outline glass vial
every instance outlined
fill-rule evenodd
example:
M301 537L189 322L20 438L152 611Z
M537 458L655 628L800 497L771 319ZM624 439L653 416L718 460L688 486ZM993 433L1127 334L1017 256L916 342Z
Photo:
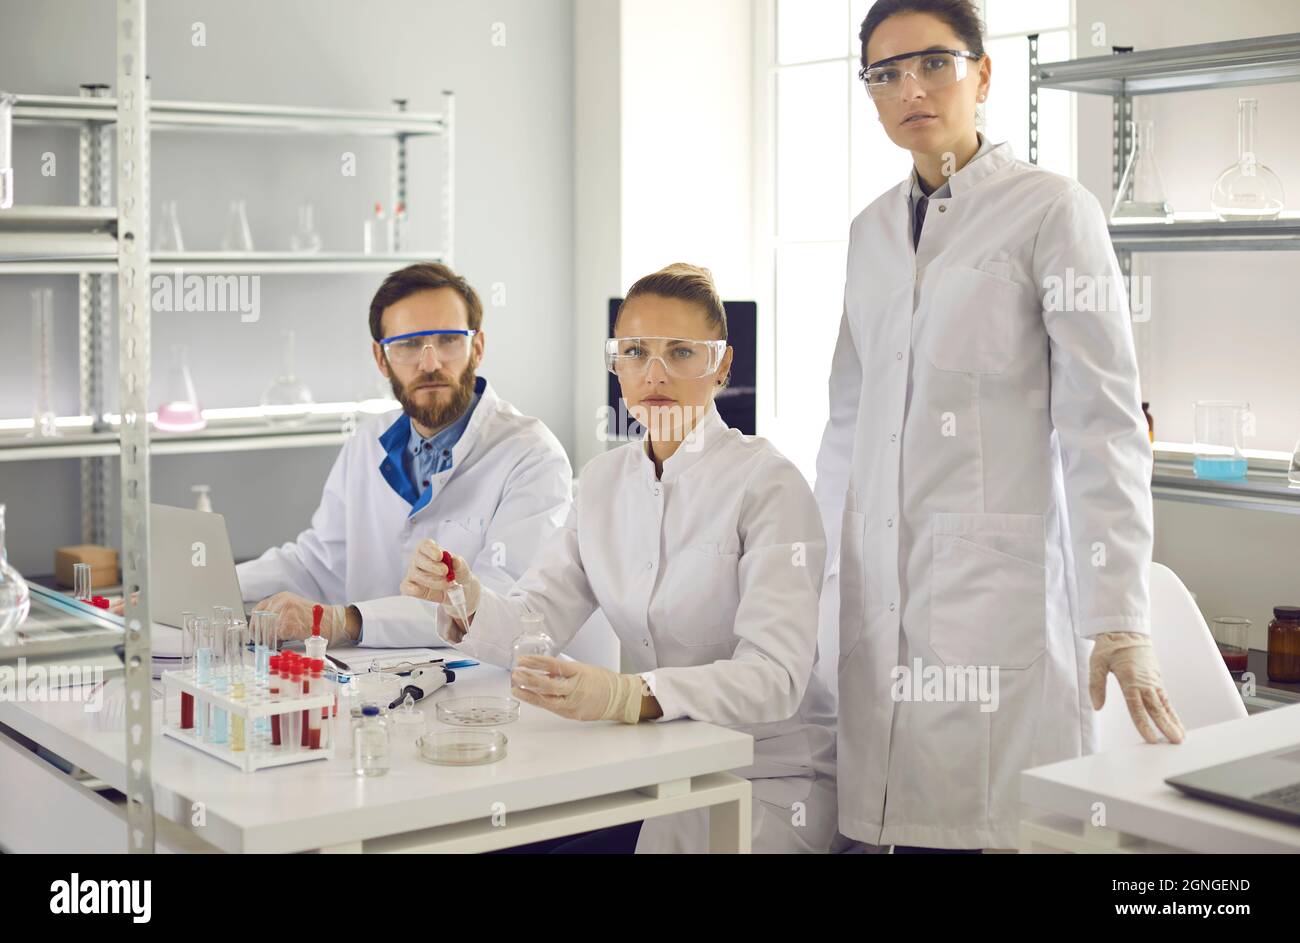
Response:
M0 643L6 642L27 617L30 609L30 596L27 584L15 568L8 563L5 539L5 516L6 506L0 502Z
M52 306L52 289L44 288L32 291L32 346L33 368L35 385L32 436L39 438L59 436L52 396L53 319Z
M1222 173L1217 180L1212 191L1211 206L1220 220L1227 221L1276 219L1284 208L1284 195L1281 181L1271 169L1258 162L1255 151L1257 112L1257 100L1244 98L1238 101L1238 161Z
M391 251L392 233L389 220L382 207L381 203L375 202L373 216L365 221L363 233L363 254L387 254Z
M388 733L378 707L374 705L367 705L362 708L362 718L354 733L354 770L357 776L373 777L388 774L390 767Z
M1173 223L1173 212L1167 200L1164 182L1156 158L1153 120L1128 121L1129 136L1132 143L1132 149L1117 191L1111 214L1112 220L1128 223Z
M264 419L271 425L292 427L303 424L310 418L314 398L309 388L297 378L295 364L295 332L286 330L282 336L282 360L279 374L262 394L261 405Z

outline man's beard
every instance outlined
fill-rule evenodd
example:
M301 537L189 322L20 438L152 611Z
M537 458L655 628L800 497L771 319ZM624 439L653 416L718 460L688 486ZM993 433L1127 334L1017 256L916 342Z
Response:
M434 430L438 430L450 424L462 415L472 402L477 377L472 363L465 369L458 383L441 370L431 373L422 373L404 385L392 374L389 378L393 393L407 415L421 426ZM408 391L422 384L435 382L448 384L452 392L451 399L441 406L436 391L434 402L428 406L418 405Z

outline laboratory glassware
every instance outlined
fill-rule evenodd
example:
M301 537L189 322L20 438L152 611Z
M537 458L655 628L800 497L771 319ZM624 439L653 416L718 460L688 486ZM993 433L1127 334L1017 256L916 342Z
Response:
M195 617L192 611L184 611L182 615L181 662L182 675L188 679L193 679L195 668L194 662L196 649L195 624ZM181 691L179 728L188 730L194 728L194 697L189 691Z
M322 239L314 224L314 206L309 203L298 206L297 215L298 221L297 228L290 240L290 250L297 253L310 253L319 252L322 247Z
M1291 459L1288 475L1288 480L1291 487L1300 487L1300 440L1298 440Z
M317 604L313 606L313 622L310 636L304 640L304 649L308 658L313 659L323 659L325 655L326 641L321 634L321 625L324 609L323 605Z
M391 251L392 239L392 231L388 217L383 211L381 203L375 202L373 216L365 221L363 233L363 254L386 254Z
M1267 674L1270 681L1291 682L1300 682L1300 606L1278 606L1273 608L1274 618L1268 626L1267 659Z
M1122 223L1173 223L1173 212L1167 199L1163 178L1157 162L1154 139L1154 122L1149 120L1127 122L1132 149L1111 210L1111 219Z
M231 619L227 629L227 643L226 647L229 668L230 694L233 699L242 701L247 697L248 665L249 660L248 645L248 626L244 619ZM245 719L241 714L232 713L230 717L230 745L233 752L245 750L247 733Z
M536 674L546 674L540 670L520 667L520 659L527 655L553 657L557 654L557 647L553 639L544 629L544 619L539 613L528 612L522 617L523 631L512 641L511 672L517 671Z
M497 696L468 696L443 700L436 703L435 708L436 717L439 722L453 726L468 727L486 727L499 726L514 722L519 716L520 702L513 698Z
M1277 218L1283 210L1285 198L1281 181L1271 169L1258 161L1255 151L1255 139L1257 123L1257 99L1244 98L1238 100L1238 160L1218 177L1212 191L1211 204L1213 210L1220 220L1267 220Z
M1212 480L1238 480L1246 477L1248 464L1242 449L1243 428L1250 407L1247 403L1223 401L1198 401L1194 408L1194 444L1195 454L1193 468L1197 478Z
M79 601L89 604L93 595L91 565L83 563L73 564L73 576L74 582L73 597Z
M367 705L362 708L362 719L354 732L354 771L359 776L371 777L386 775L389 771L389 749L388 732L378 707L374 705Z
M214 510L210 498L211 486L204 484L191 485L191 492L196 495L196 499L195 510L202 512L210 513Z
M419 741L419 754L422 759L440 765L457 766L480 765L495 762L506 757L507 737L498 730L474 730L458 729L427 733Z
M202 430L206 425L197 397L187 361L187 348L181 344L172 347L172 362L165 379L154 425L161 432L192 432Z
M1211 627L1212 635L1228 670L1236 676L1247 670L1249 640L1250 620L1231 616L1221 616L1214 619Z
M13 203L12 135L12 111L17 97L8 93L0 92L0 209L9 209Z
M211 621L205 617L194 617L193 622L196 648L195 653L195 681L198 686L209 687L212 683L214 653ZM201 701L196 704L195 719L195 731L197 738L206 739L209 722L209 711L206 702Z
M181 227L179 222L177 202L173 199L162 202L162 218L159 226L156 247L158 252L169 253L179 253L184 252L184 242Z
M11 636L26 618L30 609L30 597L27 583L13 566L8 563L5 539L5 519L6 505L0 502L0 644L4 644L11 640Z
M53 407L52 390L53 323L52 302L52 290L48 288L32 290L32 348L35 388L32 437L54 437L60 435L56 422L56 412Z
M221 247L223 252L250 253L254 251L254 246L248 221L245 201L241 200L231 201L228 213L227 227L223 238Z
M314 399L310 389L296 376L295 361L295 332L290 330L282 332L282 356L280 372L262 394L261 403L263 417L271 425L290 427L302 424L310 417Z
M268 697L273 702L280 700L283 693L280 686L281 666L281 656L277 654L271 654L268 660ZM282 746L281 725L281 714L272 714L270 718L270 727L271 745L277 747Z
M230 620L227 614L231 611L223 607L214 607L214 616L211 622L212 656L211 687L216 694L225 695L229 693L229 653L227 647L228 639L227 632ZM224 709L213 706L208 731L208 742L224 745L229 741L229 713Z
M414 698L408 693L404 698L401 705L389 714L391 729L392 739L403 746L414 746L423 734L426 720L424 713L416 708Z
M406 206L404 202L398 202L395 209L393 221L391 251L398 252L409 247L408 239L409 235L408 215Z

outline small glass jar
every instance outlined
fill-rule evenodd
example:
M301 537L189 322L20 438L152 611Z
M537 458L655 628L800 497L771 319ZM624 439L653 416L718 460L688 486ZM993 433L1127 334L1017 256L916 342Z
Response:
M544 629L544 619L540 614L529 612L522 618L523 630L513 641L512 646L511 670L537 671L537 669L521 668L520 659L527 656L537 656L556 657L557 647L553 639Z
M1274 608L1274 618L1268 626L1267 659L1267 672L1270 682L1300 682L1300 606L1279 606Z
M388 732L385 722L380 716L379 708L374 705L367 705L362 708L362 717L361 722L354 731L354 771L358 776L371 777L386 775L390 769Z

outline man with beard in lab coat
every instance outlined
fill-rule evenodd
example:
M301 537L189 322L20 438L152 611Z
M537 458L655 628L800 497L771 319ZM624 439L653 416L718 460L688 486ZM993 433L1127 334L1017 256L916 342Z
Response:
M321 634L333 645L364 641L367 646L404 647L438 644L424 602L398 594L406 563L419 543L431 538L472 563L477 577L504 593L532 563L535 552L566 517L571 497L572 468L558 440L540 420L523 415L498 397L487 380L476 373L485 351L481 301L469 283L443 264L418 263L388 275L371 302L369 318L373 355L402 409L363 422L343 448L327 480L322 499L309 527L294 540L236 567L244 600L260 600L256 608L277 612L281 639L311 635L314 605L322 604Z

